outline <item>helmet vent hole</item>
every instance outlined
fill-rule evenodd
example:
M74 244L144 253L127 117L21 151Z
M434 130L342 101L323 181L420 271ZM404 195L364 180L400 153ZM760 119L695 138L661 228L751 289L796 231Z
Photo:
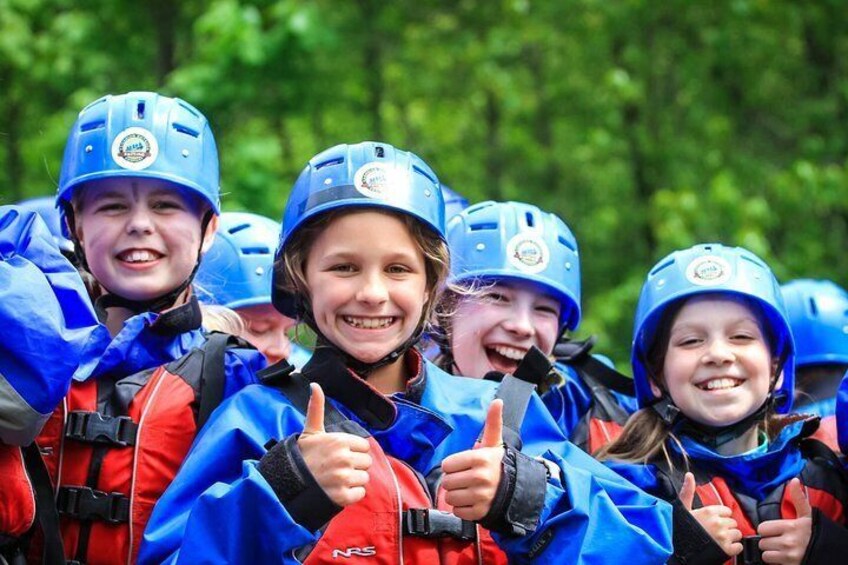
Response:
M242 253L245 255L266 255L270 254L270 249L267 247L247 247L242 249Z
M136 119L139 120L143 120L145 116L145 102L140 100L137 104L136 109Z
M427 178L431 183L436 184L438 183L437 179L436 179L427 172L420 168L416 166L413 166L413 171L418 173Z
M379 158L384 158L385 154L385 149L381 146L376 146L375 149L375 156Z
M534 228L534 218L532 212L528 212L525 214L527 226L532 228L533 226Z
M818 310L817 308L815 299L811 298L810 297L809 302L810 312L811 316L817 316L818 314Z
M228 232L230 234L234 234L244 230L250 227L250 224L246 223L242 223L229 229Z
M667 268L673 264L674 263L674 259L673 258L666 261L664 262L654 268L649 274L649 276L652 276L661 271Z
M99 120L97 121L88 122L80 125L80 132L86 132L98 129L105 128L105 120Z
M495 222L490 222L488 223L483 223L471 224L469 227L470 231L494 230L498 228L498 224Z
M560 235L559 237L558 235L558 242L570 250L574 252L576 252L577 251L574 245L569 240L564 237Z
M173 127L176 131L190 136L196 138L199 136L199 132L182 124L174 123Z
M344 158L340 157L335 159L334 159L323 162L315 166L316 171L329 166L339 165L344 163Z

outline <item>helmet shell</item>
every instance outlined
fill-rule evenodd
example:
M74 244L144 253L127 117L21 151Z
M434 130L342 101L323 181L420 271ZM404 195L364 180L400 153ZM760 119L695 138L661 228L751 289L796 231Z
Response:
M88 182L106 178L125 177L158 179L173 183L190 191L207 202L217 215L219 211L219 168L217 148L209 123L202 113L185 101L148 92L132 92L121 95L107 95L85 107L80 113L68 137L63 160L56 204L70 203L77 188Z
M441 187L445 203L445 216L447 222L454 216L469 206L469 200L463 196L443 184Z
M350 145L342 144L323 151L311 159L297 179L288 198L283 218L282 229L275 258L279 258L285 245L303 224L312 218L334 210L371 209L390 211L408 215L420 221L444 240L444 202L438 178L429 166L415 154L398 149L386 143L368 141ZM285 316L296 317L297 311L295 298L277 289L284 288L285 281L276 278L285 276L284 269L276 269L274 276L274 304Z
M781 288L788 317L795 340L796 348L796 367L835 363L848 365L848 292L830 280L798 279L785 284Z
M701 244L688 249L674 252L657 263L649 273L641 291L635 318L631 358L638 403L643 408L657 400L651 389L647 366L647 356L662 316L668 307L677 302L697 295L719 293L750 299L761 307L775 343L771 344L774 355L784 360L782 381L775 391L777 400L776 409L783 414L791 409L794 386L794 344L779 285L771 270L759 257L745 249L717 244Z
M220 215L219 226L213 244L202 260L194 282L200 300L205 303L222 305L234 309L271 303L271 282L276 244L279 237L280 225L275 221L257 214L238 212L225 212Z
M573 330L578 326L581 315L581 292L579 250L573 233L560 218L533 205L517 202L499 202L487 201L470 206L452 218L448 225L448 239L452 260L451 282L458 284L476 281L491 282L506 279L528 282L553 295L561 304L561 327Z
M57 207L55 198L47 196L28 199L20 202L16 205L23 210L36 212L46 223L54 239L61 250L68 252L73 251L73 243L64 235L65 231L63 227L64 222Z

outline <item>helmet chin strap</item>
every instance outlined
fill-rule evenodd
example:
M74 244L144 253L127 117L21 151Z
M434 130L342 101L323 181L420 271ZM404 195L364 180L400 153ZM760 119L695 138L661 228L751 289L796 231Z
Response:
M201 231L196 263L188 277L176 288L166 293L148 300L136 300L125 297L112 291L98 280L98 284L108 293L99 298L99 306L105 309L116 307L126 308L136 314L150 311L158 313L169 308L173 307L192 282L199 268L202 257L203 244L206 230L214 215L213 210L208 210L201 221ZM90 273L84 250L77 237L74 227L74 219L71 207L66 204L66 216L75 251L81 267Z

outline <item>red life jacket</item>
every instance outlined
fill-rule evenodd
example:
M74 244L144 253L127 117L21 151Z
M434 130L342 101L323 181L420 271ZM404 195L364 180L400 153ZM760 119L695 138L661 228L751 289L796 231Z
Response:
M36 441L56 492L56 503L61 519L61 533L67 558L92 565L103 563L131 563L136 561L142 535L155 503L173 479L195 437L197 430L223 395L224 353L229 336L214 334L201 347L166 365L113 381L105 378L72 383L69 393L47 422ZM40 543L34 543L30 555L35 562L40 559Z

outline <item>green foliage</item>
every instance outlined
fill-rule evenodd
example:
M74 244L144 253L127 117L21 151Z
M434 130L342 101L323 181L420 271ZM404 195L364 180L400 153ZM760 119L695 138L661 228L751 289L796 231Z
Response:
M846 286L848 229L848 129L848 25L841 2L828 0L800 3L783 0L729 0L710 3L576 0L541 2L522 0L395 1L359 0L229 0L135 3L124 1L0 0L0 200L7 202L52 191L56 185L64 138L78 109L103 93L154 88L184 98L201 108L213 123L221 153L225 208L279 215L292 182L310 155L336 143L378 138L415 151L427 160L446 183L475 202L486 198L527 200L559 214L573 227L581 247L586 316L578 334L599 333L601 349L626 368L633 308L641 282L650 266L666 252L706 240L746 246L767 259L781 278L826 276Z

